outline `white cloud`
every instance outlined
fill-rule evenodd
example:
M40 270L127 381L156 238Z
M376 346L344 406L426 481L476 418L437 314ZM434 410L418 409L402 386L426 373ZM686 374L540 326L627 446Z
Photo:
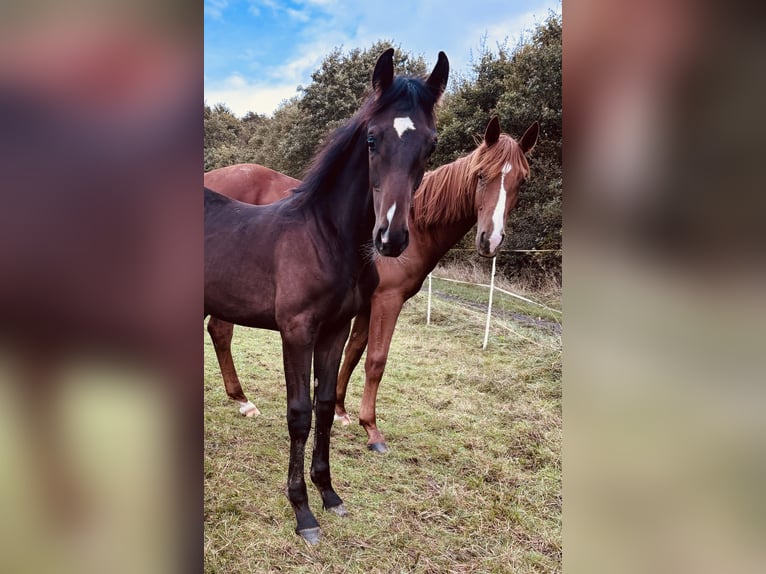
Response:
M212 81L206 76L204 92L206 103L211 106L220 103L226 104L235 114L241 117L250 111L271 116L281 102L299 94L297 90L299 85L307 85L310 81L311 73L319 67L322 61L333 47L343 42L333 43L332 39L325 39L301 46L298 56L278 66L261 72L260 77L256 79L248 78L239 71L235 71L220 81Z
M304 23L309 21L310 17L307 10L298 10L287 8L286 13L292 18L296 20Z
M264 67L262 74L274 82L283 83L292 83L296 88L299 84L305 86L310 82L311 74L321 66L322 62L335 47L344 44L347 38L331 31L318 40L313 36L312 41L303 43L296 41L293 57L275 65Z
M296 84L291 82L280 84L266 84L249 81L239 74L235 73L226 78L223 82L205 88L205 100L208 105L213 106L222 102L238 116L242 117L249 111L270 116L282 102L296 95Z
M223 20L223 11L227 8L229 3L228 0L204 0L204 15L216 20Z
M518 41L525 35L531 34L534 30L537 24L544 22L548 16L548 7L544 6L542 8L525 12L512 18L499 21L482 29L477 29L477 33L481 35L486 32L488 42L490 43L487 47L491 49L495 49L495 42L502 42L507 38L509 42L509 48L513 48ZM549 7L553 9L558 2L552 2Z
M536 25L545 21L550 10L561 14L561 0L532 0L527 4L526 11L520 14L516 10L505 8L500 0L490 0L489 12L497 14L492 18L468 5L456 5L446 13L440 3L425 1L413 8L412 18L403 20L394 8L398 3L394 0L389 4L376 6L340 3L335 0L297 0L293 7L278 5L272 0L248 0L249 7L260 7L262 13L279 13L283 21L300 22L297 33L291 28L291 47L279 55L289 57L280 61L276 54L265 56L249 46L240 48L236 66L246 66L246 74L229 72L227 79L213 84L206 80L205 95L207 104L224 103L240 116L249 111L271 114L282 101L295 95L298 85L306 86L310 81L310 77L333 48L340 47L345 51L358 47L367 48L374 40L391 39L407 52L424 56L428 65L435 63L437 50L444 50L450 59L451 77L469 72L472 53L474 57L484 37L487 49L494 50L497 43L506 40L512 49L525 32L531 33ZM206 14L209 6L225 7L228 0L205 0Z

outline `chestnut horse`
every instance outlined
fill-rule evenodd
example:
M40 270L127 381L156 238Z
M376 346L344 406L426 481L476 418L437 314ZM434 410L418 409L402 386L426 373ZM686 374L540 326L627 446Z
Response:
M255 164L238 164L212 170L204 174L204 186L239 201L255 205L263 205L272 203L289 195L291 190L299 186L301 181L266 167Z
M330 435L340 361L352 319L369 299L378 279L370 260L370 238L377 253L396 258L409 244L408 216L414 191L419 185L436 139L434 107L446 87L449 64L443 52L428 79L393 77L393 48L379 57L372 76L373 93L353 118L332 133L301 184L289 198L267 205L249 205L205 189L205 251L204 314L236 324L279 331L282 339L290 446L287 494L296 516L296 532L311 544L319 543L320 527L309 507L304 472L304 453L312 421L312 386L315 429L310 477L320 493L324 508L342 516L347 513L341 499L332 487L329 459ZM312 357L314 372L313 386L311 379Z
M379 280L370 304L358 312L345 352L345 357L338 378L336 405L336 418L347 424L351 421L344 404L348 382L365 349L369 345L365 366L365 384L359 418L368 435L368 449L383 453L388 449L376 423L375 409L377 392L383 373L396 322L404 302L419 291L423 282L442 256L464 236L474 223L478 223L476 242L477 252L486 257L494 256L503 240L506 217L516 204L519 188L529 175L529 166L524 155L534 147L540 127L535 121L525 132L518 143L511 136L501 133L498 117L493 117L487 126L483 142L473 153L427 173L415 197L409 246L402 257L395 259L376 258L376 264ZM240 412L248 417L258 414L258 410L244 395L231 359L230 344L233 332L233 325L211 319L208 326L214 341L228 396L240 403ZM258 180L243 181L239 178L246 173L264 173L270 181L281 181L286 196L297 180L261 166L249 165L251 172L243 171L240 166L232 166L209 172L204 178L216 174L220 192L233 195L240 189L246 189L255 202L262 201Z

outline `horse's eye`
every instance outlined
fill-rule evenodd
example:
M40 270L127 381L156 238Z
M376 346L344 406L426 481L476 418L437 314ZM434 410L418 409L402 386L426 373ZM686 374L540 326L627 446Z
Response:
M376 144L374 136L370 134L367 139L367 144L370 151L374 151L375 150L375 146Z

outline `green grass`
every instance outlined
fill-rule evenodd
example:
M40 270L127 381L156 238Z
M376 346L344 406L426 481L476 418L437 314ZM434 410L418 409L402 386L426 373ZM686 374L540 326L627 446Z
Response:
M561 323L562 316L560 312L556 312L557 307L551 307L554 311L541 306L530 303L497 290L494 291L493 298L493 308L494 312L516 313L554 323ZM432 281L432 290L436 291L449 297L455 297L465 301L474 303L485 310L489 299L489 289L448 281L435 276ZM423 287L427 289L427 279ZM485 284L489 284L488 279Z
M366 451L366 435L360 425L334 426L331 448L333 483L351 513L344 519L321 511L321 499L306 475L311 505L322 527L322 543L310 548L294 533L294 516L284 493L289 448L279 334L237 327L232 350L245 391L263 413L255 419L242 418L225 394L213 349L207 337L205 351L205 571L210 573L239 572L379 572L384 573L561 572L561 430L560 337L526 325L493 326L487 351L481 350L485 317L479 312L435 299L429 327L425 325L425 298L422 293L404 305L378 397L378 423L392 451L382 457ZM353 416L357 410L364 381L361 366L351 380L346 405Z

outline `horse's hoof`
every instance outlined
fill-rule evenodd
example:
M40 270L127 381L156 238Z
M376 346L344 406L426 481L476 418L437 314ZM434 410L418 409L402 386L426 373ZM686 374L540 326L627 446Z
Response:
M242 416L249 417L254 417L260 415L260 411L257 408L252 402L248 401L247 403L240 403L239 411Z
M351 422L350 416L346 413L344 415L340 416L336 414L334 415L334 419L336 422L340 422L342 426L348 426Z
M343 503L334 507L326 508L326 510L335 514L339 516L344 517L348 515L348 512Z
M321 535L320 527L315 527L296 531L308 544L313 546L317 545L320 541Z
M390 450L388 448L384 442L378 442L376 443L371 443L367 445L368 450L381 454L386 453Z

